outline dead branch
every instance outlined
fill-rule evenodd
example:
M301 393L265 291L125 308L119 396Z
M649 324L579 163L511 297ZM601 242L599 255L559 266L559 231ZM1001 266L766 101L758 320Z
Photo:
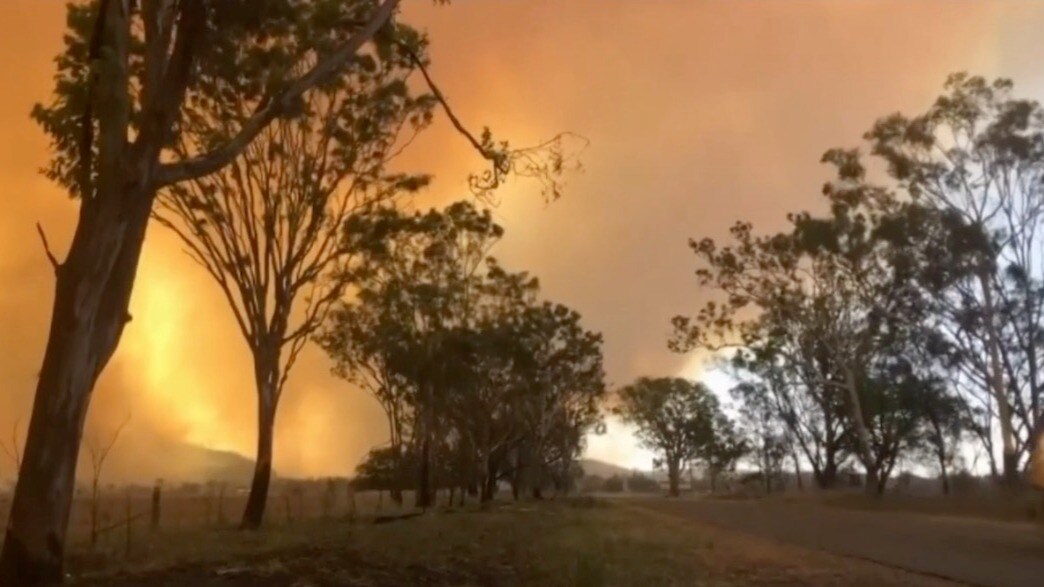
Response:
M60 269L61 265L52 251L42 225L38 221L36 225L45 253L48 259L56 273Z

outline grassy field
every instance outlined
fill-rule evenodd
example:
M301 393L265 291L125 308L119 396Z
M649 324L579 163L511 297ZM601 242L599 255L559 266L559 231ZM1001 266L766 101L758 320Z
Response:
M608 501L582 498L538 503L498 504L488 508L469 506L377 523L373 516L358 517L352 522L342 519L312 520L274 527L256 535L232 530L168 531L148 537L147 557L120 560L89 571L81 567L75 585L263 585L307 586L312 585L446 585L503 586L526 585L592 587L614 585L658 586L679 585L934 585L873 565L766 542L684 522L637 507L630 500Z

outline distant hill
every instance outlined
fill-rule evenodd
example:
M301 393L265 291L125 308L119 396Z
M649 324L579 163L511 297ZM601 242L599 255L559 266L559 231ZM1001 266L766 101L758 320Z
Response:
M249 486L252 479L254 468L254 460L235 452L212 449L188 443L169 443L162 448L162 458L165 465L161 475L171 482L211 482L224 483L234 486ZM278 475L273 471L273 479Z
M232 484L247 485L251 482L254 470L254 461L235 452L210 449L194 445L187 444L183 446L186 453L196 453L191 457L195 461L201 463L201 477L208 481L224 482ZM279 477L273 470L273 478Z
M596 476L604 478L608 478L617 475L623 477L628 477L632 474L632 470L617 465L594 459L580 459L578 462L584 472L584 476Z

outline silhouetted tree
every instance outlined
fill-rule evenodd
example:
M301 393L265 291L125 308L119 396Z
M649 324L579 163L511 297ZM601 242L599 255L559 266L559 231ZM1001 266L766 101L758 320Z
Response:
M680 378L641 378L616 392L620 404L614 410L624 421L637 426L637 434L642 446L659 454L668 472L671 496L678 496L682 465L706 456L708 448L714 443L715 420L719 415L718 401L712 392L703 384Z
M0 582L30 585L61 580L65 537L84 419L94 384L116 349L129 318L128 307L147 226L159 190L212 174L234 161L273 121L297 115L302 98L313 88L331 83L373 41L387 48L399 33L393 19L401 0L96 0L70 4L65 49L58 58L54 101L34 109L33 116L51 137L55 153L46 174L80 199L80 214L66 259L60 261L50 249L42 227L38 230L57 277L51 324L34 402L25 451L0 561ZM493 189L511 172L543 180L545 193L559 195L557 177L569 161L560 136L531 149L510 150L485 132L478 138L467 132L424 71L425 78L454 125L492 166L472 182L478 192ZM182 131L192 123L204 122L197 113L219 111L230 115L210 119L215 125L207 141L186 154L173 147L183 144Z
M582 328L579 314L561 305L537 302L538 281L526 273L508 273L488 253L503 232L488 212L462 201L443 210L410 215L390 209L353 217L345 234L361 261L353 276L357 295L334 310L317 340L335 361L335 372L358 383L377 397L388 415L392 454L412 454L417 460L418 506L432 506L435 485L474 487L481 500L489 501L500 481L509 480L518 492L526 482L537 496L546 482L562 489L572 485L573 464L582 448L585 433L600 422L599 406L604 390L600 335Z
M0 583L24 585L61 581L65 539L83 425L94 383L116 349L129 316L128 305L154 198L160 188L215 172L235 158L270 122L292 111L297 100L316 85L333 79L345 64L389 22L399 2L338 2L340 9L325 14L351 14L362 26L323 27L323 43L307 41L317 28L309 25L304 3L270 0L260 10L256 3L191 0L100 0L70 6L65 49L58 58L54 102L35 108L33 116L51 137L56 154L46 173L80 199L80 216L66 257L62 262L47 248L56 278L51 325L34 401L23 460L0 559ZM248 118L229 126L229 132L185 160L170 156L188 107L204 99L256 103Z
M618 475L613 475L605 480L602 486L601 490L610 493L619 493L624 491L625 487L625 480Z
M866 136L873 154L887 163L889 178L912 198L948 214L957 230L977 236L974 240L965 239L947 260L961 263L965 270L946 288L939 291L937 309L945 315L949 340L961 350L962 361L955 373L963 388L993 402L1002 443L1004 476L1009 485L1018 481L1019 465L1041 431L1040 376L1040 347L1044 300L1041 281L1040 230L1044 224L1044 200L1039 186L1044 176L1044 110L1037 101L1012 97L1013 83L1003 78L990 82L981 77L960 73L948 77L943 93L925 113L911 117L896 114L880 119Z
M660 491L660 485L656 480L637 472L631 474L626 481L627 491L634 493L656 493Z
M231 308L240 331L251 351L258 402L258 436L254 475L241 526L255 530L262 522L271 474L276 410L291 369L310 336L319 328L328 309L342 297L350 279L353 252L342 244L346 220L352 215L392 203L402 194L412 192L427 184L427 177L388 172L385 165L431 118L432 98L410 94L406 82L421 47L400 49L408 43L420 45L416 36L400 25L397 43L385 44L353 61L338 77L298 102L299 111L293 118L276 121L221 172L171 187L157 201L155 217L179 236L191 257L215 279ZM250 105L241 103L233 118L223 106L215 112L202 111L183 125L181 150L187 153L204 148L216 133L212 119L243 119Z
M96 547L99 530L99 494L101 475L106 461L111 451L129 420L129 416L118 425L106 440L96 435L88 435L87 446L91 469L90 508L90 545L92 552Z

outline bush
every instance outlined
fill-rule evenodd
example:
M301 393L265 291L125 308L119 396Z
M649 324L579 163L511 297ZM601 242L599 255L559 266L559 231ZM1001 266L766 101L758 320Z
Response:
M634 473L627 481L627 487L628 491L636 493L656 493L660 491L660 484L655 480L645 476L640 473Z
M624 491L624 481L619 475L613 475L613 476L605 480L602 489L604 492L617 493Z
M595 492L602 491L606 480L602 477L597 475L591 475L589 476L584 476L581 481L581 492Z

